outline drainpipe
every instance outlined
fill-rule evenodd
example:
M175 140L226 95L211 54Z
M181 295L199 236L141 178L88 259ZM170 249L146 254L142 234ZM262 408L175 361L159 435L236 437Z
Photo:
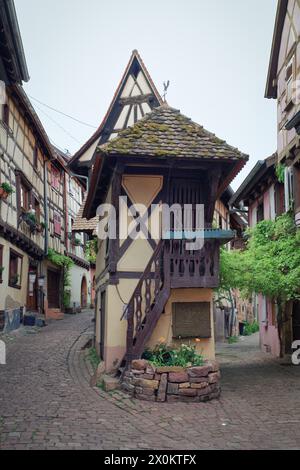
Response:
M49 221L48 198L48 178L47 161L45 161L44 164L44 215L46 227L45 230L44 251L45 258L48 254L49 242L49 225L48 227Z
M69 231L68 211L68 200L67 191L69 191L69 185L67 189L67 173L68 172L64 171L64 202L65 222L65 245L66 253L70 252L69 251L69 244L70 242L68 237ZM70 183L70 179L68 182L68 186Z
M80 179L84 179L86 182L86 192L89 192L89 177L88 177L81 175L76 174L72 172L71 173L72 176L77 178Z

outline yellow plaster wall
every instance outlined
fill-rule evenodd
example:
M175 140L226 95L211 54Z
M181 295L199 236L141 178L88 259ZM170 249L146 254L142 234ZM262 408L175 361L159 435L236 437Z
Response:
M0 283L0 310L17 308L26 305L27 297L28 273L29 263L29 259L27 254L3 238L0 237L0 244L3 245L3 265L5 269L2 274L2 283ZM23 256L22 268L21 285L20 289L13 288L8 286L9 276L9 264L10 248L19 253Z
M122 279L117 287L113 285L108 285L106 293L106 313L105 336L105 347L104 356L107 371L113 370L123 358L126 350L126 343L127 321L121 319L123 312L124 305L122 301L128 303L139 280L128 280ZM97 314L98 319L97 323L99 326L100 317L99 310ZM99 335L97 340L100 340Z

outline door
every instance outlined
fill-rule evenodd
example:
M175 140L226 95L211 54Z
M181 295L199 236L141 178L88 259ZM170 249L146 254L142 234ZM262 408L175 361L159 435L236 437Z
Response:
M61 276L59 271L52 270L48 270L47 277L47 281L48 303L48 307L52 309L59 309L60 307L60 282Z
M81 291L81 308L83 308L83 309L87 307L87 284L86 277L84 277L82 278Z
M300 340L300 302L298 301L299 302L294 302L293 311L293 318L292 316L293 322L293 341Z
M34 312L38 311L38 293L37 268L34 266L29 265L28 279L27 300L26 307L27 311ZM33 283L32 281L34 277L35 275L35 280Z
M106 303L106 292L104 291L105 292L101 292L100 305L100 357L103 361L104 360L104 356L105 338L105 317L106 311L105 307Z

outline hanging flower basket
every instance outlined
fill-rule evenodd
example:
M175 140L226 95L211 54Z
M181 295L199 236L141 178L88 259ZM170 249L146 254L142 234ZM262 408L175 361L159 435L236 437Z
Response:
M33 233L38 230L38 225L37 223L35 214L28 212L22 214L22 220L27 224L30 229L31 233Z
M2 183L2 185L0 187L0 199L6 200L10 194L11 195L14 191L13 188L7 183Z

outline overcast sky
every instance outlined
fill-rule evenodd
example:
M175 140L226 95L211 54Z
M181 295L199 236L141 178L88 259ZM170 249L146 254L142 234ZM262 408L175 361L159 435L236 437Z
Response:
M265 99L264 94L276 9L277 0L118 0L15 0L31 80L24 88L30 96L96 127L101 121L109 105L133 49L138 49L160 93L163 81L167 80L171 82L167 99L169 104L244 152L250 155L250 161L245 169L236 179L233 185L236 189L256 162L272 154L276 149L276 103ZM52 142L73 154L93 134L93 129L79 124L52 111L32 100Z

